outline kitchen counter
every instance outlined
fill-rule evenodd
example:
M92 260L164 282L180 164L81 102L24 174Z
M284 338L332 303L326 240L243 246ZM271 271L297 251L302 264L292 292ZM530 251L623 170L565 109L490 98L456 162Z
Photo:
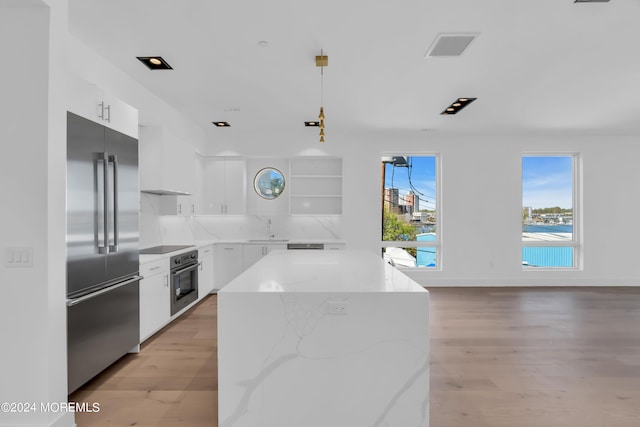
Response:
M322 251L283 251L275 252L264 258L224 288L224 293L253 292L395 292L410 292L425 293L425 289L417 284L401 272L382 261L382 259L368 252L352 251L343 250L338 252Z
M192 245L192 246L178 250L161 254L139 254L139 262L141 265L157 261L157 260L166 259L170 258L172 256L187 252L196 249L201 249L207 246L213 245L216 242L212 241L203 241L190 244L184 244L187 245Z
M188 243L184 245L193 245L193 247L188 248L163 254L139 254L139 264L145 264L169 257L175 255L186 252L193 249L200 249L210 245L219 244L281 244L286 245L290 243L309 243L311 244L322 243L326 245L344 245L345 241L321 239L265 239L241 239L202 240L192 243ZM181 242L178 244L185 244Z
M281 251L270 253L218 292L219 426L224 427L246 427L260 425L323 427L330 425L376 426L429 426L429 360L428 356L429 292L371 252L346 251Z

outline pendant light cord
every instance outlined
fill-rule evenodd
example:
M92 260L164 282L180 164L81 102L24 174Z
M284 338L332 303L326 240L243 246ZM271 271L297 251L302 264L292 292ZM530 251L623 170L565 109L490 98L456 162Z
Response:
M323 70L324 66L322 64L321 67L321 107L323 107ZM321 48L321 61L324 61L324 58L323 51ZM323 64L323 62L320 63Z

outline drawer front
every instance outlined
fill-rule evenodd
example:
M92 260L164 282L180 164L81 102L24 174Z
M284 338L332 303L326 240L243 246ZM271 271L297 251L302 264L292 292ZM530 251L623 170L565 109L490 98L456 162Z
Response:
M169 259L167 258L165 259L157 260L149 263L141 264L140 267L140 275L146 278L159 274L164 273L164 274L168 273L169 267Z

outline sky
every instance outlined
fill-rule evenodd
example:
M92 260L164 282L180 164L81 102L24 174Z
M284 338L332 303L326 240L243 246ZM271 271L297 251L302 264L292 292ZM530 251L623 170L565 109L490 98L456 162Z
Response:
M572 156L523 156L522 161L522 169L523 207L541 208L558 206L562 208L572 208L572 187L573 181ZM410 181L420 198L420 209L435 209L436 183L436 158L432 156L412 156L408 158L412 168L404 167L395 167L387 162L385 169L385 188L398 188L401 197L411 190ZM412 175L409 180L409 171Z
M411 167L394 167L389 163L386 164L385 173L385 188L398 188L401 197L411 190L411 184L413 185L414 191L420 197L419 209L435 210L436 202L436 157L430 156L412 156L408 158Z
M572 156L524 156L522 162L523 207L541 208L558 206L562 208L572 208L573 193L572 188L573 181L572 160Z

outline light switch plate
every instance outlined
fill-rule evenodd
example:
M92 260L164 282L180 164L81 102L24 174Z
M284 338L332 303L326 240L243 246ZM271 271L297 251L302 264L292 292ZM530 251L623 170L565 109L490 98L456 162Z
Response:
M7 247L5 253L5 267L33 267L33 247Z

